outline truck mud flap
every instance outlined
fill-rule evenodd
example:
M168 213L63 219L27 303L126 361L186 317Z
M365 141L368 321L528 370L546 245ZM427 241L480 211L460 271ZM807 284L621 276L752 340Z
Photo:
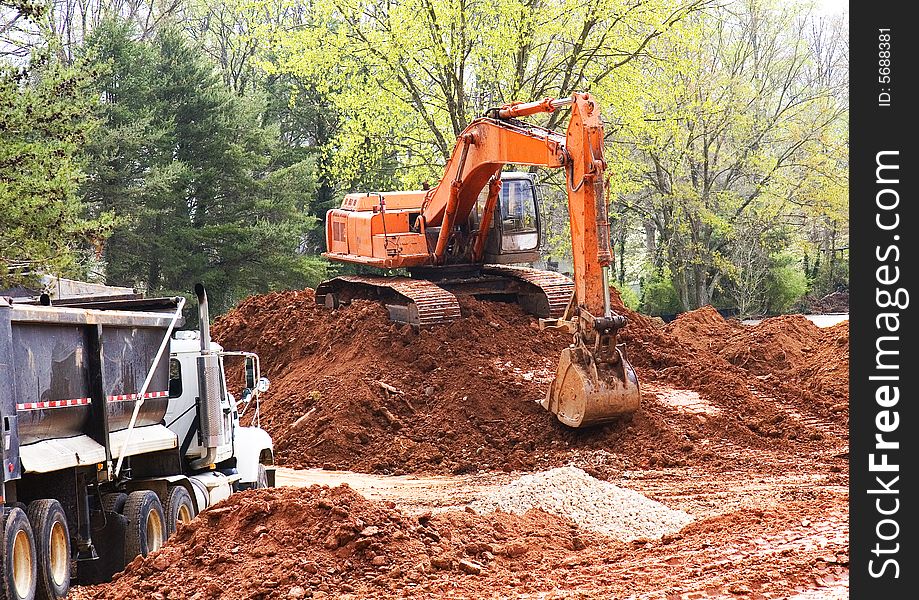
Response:
M110 581L113 575L125 569L125 540L128 523L128 519L123 515L113 512L93 511L91 519L93 540L98 558L89 560L77 560L76 579L82 585L101 583Z

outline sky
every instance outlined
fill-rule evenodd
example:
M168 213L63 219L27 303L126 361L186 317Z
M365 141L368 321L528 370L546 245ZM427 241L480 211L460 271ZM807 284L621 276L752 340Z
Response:
M849 4L849 0L816 0L816 4L817 10L828 15L839 14L844 12L848 13Z

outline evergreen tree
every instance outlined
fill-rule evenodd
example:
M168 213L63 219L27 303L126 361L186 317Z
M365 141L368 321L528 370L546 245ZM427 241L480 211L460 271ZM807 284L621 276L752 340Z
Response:
M305 234L315 221L302 210L312 185L309 166L301 161L277 166L271 159L277 151L278 128L262 126L264 99L254 96L237 96L225 87L218 73L199 49L179 30L163 29L151 43L135 40L128 24L112 21L97 29L88 44L88 55L108 70L96 83L102 102L103 128L88 148L94 170L86 186L86 197L101 210L114 209L128 221L116 230L104 249L109 283L138 286L152 293L173 293L189 289L196 280L209 284L214 307L221 312L246 295L279 287L300 287L314 282L320 274L319 263L298 253Z
M71 68L55 62L53 53L48 48L34 54L25 68L0 64L0 287L23 281L28 273L44 272L77 277L85 275L92 262L93 250L98 248L114 221L110 213L100 213L96 219L87 219L78 194L78 186L83 174L79 148L92 132L94 124L90 117L87 73L78 65ZM19 10L22 18L37 18L41 13L40 6L26 2L4 2L2 6Z

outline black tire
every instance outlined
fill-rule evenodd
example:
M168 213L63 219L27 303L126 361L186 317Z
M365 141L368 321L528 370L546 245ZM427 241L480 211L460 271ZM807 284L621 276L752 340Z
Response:
M0 542L0 597L12 600L34 600L37 582L37 562L33 532L27 515L21 508L15 507L8 511L2 522Z
M128 498L127 494L119 492L109 493L102 496L102 509L107 512L112 512L120 514L123 514L124 508Z
M37 600L59 600L65 598L69 591L71 576L71 551L69 529L65 513L59 501L51 499L40 499L29 504L27 514L34 536L37 560L37 575L36 596Z
M164 509L166 522L167 534L171 536L177 529L179 523L186 523L191 521L195 516L195 509L190 494L184 486L177 485L170 488Z
M128 520L125 542L125 562L129 563L138 555L146 556L151 552L159 549L165 542L167 536L163 508L157 495L151 490L140 490L129 493L124 509L124 515Z
M258 489L268 488L269 484L267 470L264 464L259 463L258 468L257 478L253 485L253 488Z

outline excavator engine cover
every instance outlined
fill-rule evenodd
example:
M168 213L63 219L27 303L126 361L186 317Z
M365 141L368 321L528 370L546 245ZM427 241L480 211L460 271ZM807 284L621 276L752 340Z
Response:
M640 393L637 377L620 346L615 349L618 359L614 364L598 363L584 346L577 345L562 350L556 376L542 405L566 425L576 428L605 423L633 414L640 407Z

